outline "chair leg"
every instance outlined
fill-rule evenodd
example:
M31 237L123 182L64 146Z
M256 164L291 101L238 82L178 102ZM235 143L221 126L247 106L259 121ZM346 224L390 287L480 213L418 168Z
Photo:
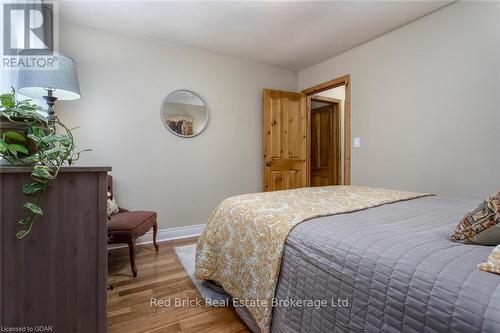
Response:
M159 247L156 241L157 237L158 225L156 222L153 227L153 242L156 252L158 252L159 251Z
M130 261L132 272L134 277L137 277L137 269L135 265L135 239L131 238L128 243L129 249L129 253Z

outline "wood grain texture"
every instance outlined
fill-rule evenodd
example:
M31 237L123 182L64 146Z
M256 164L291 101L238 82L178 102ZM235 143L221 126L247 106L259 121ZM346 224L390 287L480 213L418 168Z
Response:
M311 97L311 100L319 102L332 103L341 103L341 100L339 99L323 96L317 95L313 95L309 97Z
M60 172L68 173L71 172L106 172L111 171L111 167L102 167L90 166L86 167L80 166L68 166L64 167L61 167ZM22 167L4 166L0 166L0 173L27 173L32 171L34 169L31 167Z
M52 182L44 197L43 204L44 215L36 222L30 234L22 240L16 240L17 222L22 213L21 207L28 198L22 194L22 186L30 181L30 170L23 172L1 172L0 177L1 190L0 241L0 325L14 327L43 325L52 326L53 332L95 332L102 333L106 332L106 271L107 264L106 249L106 186L107 168L87 171L81 167L78 172L62 170L56 180Z
M302 93L307 95L311 95L331 89L340 86L345 85L347 81L348 83L350 80L350 75L345 75L338 78L322 83L306 89L302 90Z
M340 134L340 106L338 100L326 106L311 110L311 163L311 186L320 186L341 185L340 143L341 139Z
M345 136L344 145L344 184L349 185L351 184L351 91L350 74L345 79L345 99L344 122L344 138Z
M350 75L345 75L338 78L314 86L303 90L302 93L308 96L307 101L307 110L310 110L310 102L311 96L324 91L341 86L345 86L345 97L344 120L344 179L343 183L346 185L351 185L351 80ZM310 126L308 123L308 141L310 140ZM310 161L310 150L309 148L307 161Z
M172 303L176 298L193 302L202 298L173 252L174 247L196 243L197 238L186 239L160 243L160 251L156 254L153 245L142 245L136 247L136 264L140 272L138 278L133 278L129 268L127 249L120 249L111 251L109 257L109 267L108 282L113 286L113 290L108 292L108 333L130 333L147 332L151 333L176 332L250 332L236 314L233 308L227 307L218 308L202 306L159 307L151 306L151 298L162 299L171 299Z
M307 153L307 124L306 101L305 95L298 93L274 90L264 89L263 96L263 191L269 191L289 189L308 186L308 177L306 157Z

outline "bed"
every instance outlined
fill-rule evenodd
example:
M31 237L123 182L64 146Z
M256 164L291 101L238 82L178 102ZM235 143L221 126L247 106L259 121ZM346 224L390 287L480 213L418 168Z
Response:
M448 237L465 212L477 205L476 201L425 196L395 202L347 213L315 218L294 226L288 236L284 245L280 268L275 291L275 301L278 305L273 307L270 332L500 332L500 276L476 270L477 264L484 261L493 246L468 245L449 241ZM254 332L262 332L247 308L236 308L241 317ZM311 304L290 304L289 300L325 300L327 305Z

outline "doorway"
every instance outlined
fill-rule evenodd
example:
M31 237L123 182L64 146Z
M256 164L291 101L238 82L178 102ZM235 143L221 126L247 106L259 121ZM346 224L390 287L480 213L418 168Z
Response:
M310 101L310 132L311 138L309 142L310 146L310 186L314 187L321 186L339 185L342 184L341 155L341 104L343 100L319 95L312 95Z
M271 89L263 89L262 122L262 187L263 191L276 191L311 186L334 185L339 184L350 185L350 75L341 77L304 90L301 93ZM312 103L323 103L324 111L314 107L311 110ZM316 142L314 147L311 141L313 130ZM330 95L339 91L343 92L343 96ZM311 163L311 154L315 154L316 162ZM313 116L315 124L312 123Z
M333 119L332 124L338 123L339 129L338 133L335 132L335 126L332 131L333 137L329 142L333 147L333 151L330 155L332 162L329 162L330 168L336 168L332 173L334 178L327 181L333 185L351 185L351 141L350 114L351 116L350 99L351 95L350 88L350 75L346 75L335 79L322 83L304 90L300 93L306 95L306 110L308 117L308 144L307 159L308 165L306 169L309 171L308 178L309 182L309 186L324 186L314 183L319 181L325 183L327 180L313 180L315 166L312 161L313 155L313 129L312 127L314 103L319 98L324 100L330 98L333 102L340 99L339 108L337 113L339 117ZM340 132L340 140L337 138ZM325 160L321 161L324 165ZM340 151L340 157L337 156Z

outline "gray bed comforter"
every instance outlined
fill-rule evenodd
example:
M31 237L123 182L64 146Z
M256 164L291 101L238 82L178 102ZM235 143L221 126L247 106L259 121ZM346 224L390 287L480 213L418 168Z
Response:
M477 205L476 201L459 200L436 197L426 197L386 205L352 213L314 219L300 224L290 233L285 247L276 295L277 300L327 300L329 306L321 306L317 303L312 306L276 306L273 311L272 332L500 332L500 276L477 270L476 265L485 260L493 246L465 245L452 242L447 239L466 211Z

